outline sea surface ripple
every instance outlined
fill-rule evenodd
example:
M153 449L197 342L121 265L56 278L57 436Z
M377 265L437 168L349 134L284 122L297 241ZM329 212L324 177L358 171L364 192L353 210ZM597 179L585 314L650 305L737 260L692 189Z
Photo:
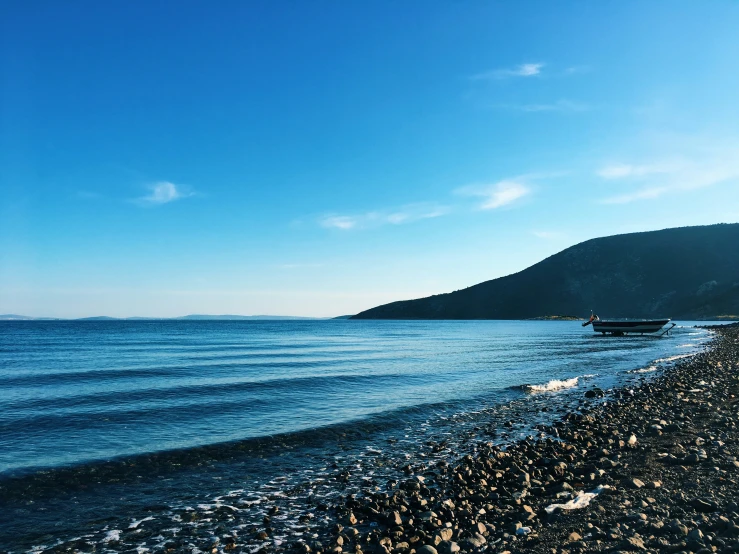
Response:
M435 453L453 454L457 437L482 425L489 436L500 439L525 434L531 426L581 398L586 387L607 388L650 375L680 358L699 351L710 335L683 323L668 337L600 338L576 322L503 321L159 321L0 321L0 490L9 506L0 501L0 544L11 536L16 543L40 525L58 525L46 541L89 524L92 516L133 517L142 505L154 503L173 505L223 493L236 486L247 495L275 482L296 488L300 479L345 456L385 455L393 459L433 443ZM25 502L42 503L44 514L20 507ZM511 413L523 427L511 430Z

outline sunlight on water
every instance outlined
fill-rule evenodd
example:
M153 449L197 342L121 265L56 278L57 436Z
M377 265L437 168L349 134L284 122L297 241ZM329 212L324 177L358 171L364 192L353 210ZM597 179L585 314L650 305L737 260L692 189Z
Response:
M61 465L287 433L390 414L389 424L403 422L403 411L431 404L456 410L480 398L502 400L511 394L510 389L528 383L533 391L551 391L578 386L578 378L595 372L605 380L621 371L650 366L649 362L678 360L687 347L695 349L701 342L684 343L696 330L676 330L673 336L658 340L652 338L598 339L575 322L442 322L344 321L312 322L3 322L0 380L4 393L0 399L0 472Z
M293 514L283 522L286 530L299 527L300 507L403 477L403 465L413 459L453 462L482 440L503 443L524 437L581 403L585 389L606 388L650 377L700 350L710 334L684 326L662 340L646 337L600 338L573 322L419 321L221 322L113 322L3 322L0 337L0 496L0 546L12 543L19 548L84 534L104 549L133 526L175 529L193 513L237 509L246 525L257 525L277 501ZM44 506L44 511L24 508L33 505Z

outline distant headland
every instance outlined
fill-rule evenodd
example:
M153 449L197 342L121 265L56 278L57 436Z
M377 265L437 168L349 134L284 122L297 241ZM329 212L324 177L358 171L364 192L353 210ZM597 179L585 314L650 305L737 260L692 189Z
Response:
M603 317L665 317L687 320L733 319L725 314L739 314L739 224L719 224L708 226L687 227L619 235L593 239L575 245L517 273L488 281L450 293L386 304L358 313L354 319L566 319L560 316L545 316L541 314L577 314L585 317L594 310Z

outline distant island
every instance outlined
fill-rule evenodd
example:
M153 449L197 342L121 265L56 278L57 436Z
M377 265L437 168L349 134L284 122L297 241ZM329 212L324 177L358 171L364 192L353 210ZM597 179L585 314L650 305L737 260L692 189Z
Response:
M329 319L331 318L320 318L313 317L291 316L267 315L254 315L250 316L236 315L199 315L195 314L174 318L172 319L191 320L308 320Z
M536 317L528 318L528 320L555 321L581 321L586 318L575 316L551 315L547 315L545 316L540 316Z
M739 314L739 224L717 224L619 235L589 240L566 249L520 272L481 283L462 290L418 299L394 302L364 311L352 317L358 319L553 319L561 317L541 314L577 314L588 317L593 310L602 317L668 317L686 320L732 319L724 314Z
M170 318L160 317L133 317L119 318L107 316L97 316L78 318L62 318L34 317L12 314L0 314L0 320L11 321L64 320L85 321L115 321L180 320L325 320L334 318L325 318L294 316L254 315L250 316L238 315L208 315L196 314ZM340 316L346 318L351 316Z

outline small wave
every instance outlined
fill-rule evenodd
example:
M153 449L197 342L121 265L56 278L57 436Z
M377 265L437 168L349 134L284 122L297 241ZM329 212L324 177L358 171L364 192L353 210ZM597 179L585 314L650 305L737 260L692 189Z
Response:
M117 542L120 540L121 530L110 530L112 531L108 531L108 532L102 540L103 543L113 542Z
M131 529L137 529L140 524L144 522L153 520L154 519L151 515L140 520L133 520L131 524L130 524L128 528Z
M523 385L522 389L528 392L550 392L574 387L578 385L579 377L574 377L574 378L563 380L554 379L542 385Z
M696 354L681 354L655 360L655 363L661 363L670 362L694 356Z
M653 365L648 367L629 371L628 373L647 373L652 372L657 370L657 366Z

